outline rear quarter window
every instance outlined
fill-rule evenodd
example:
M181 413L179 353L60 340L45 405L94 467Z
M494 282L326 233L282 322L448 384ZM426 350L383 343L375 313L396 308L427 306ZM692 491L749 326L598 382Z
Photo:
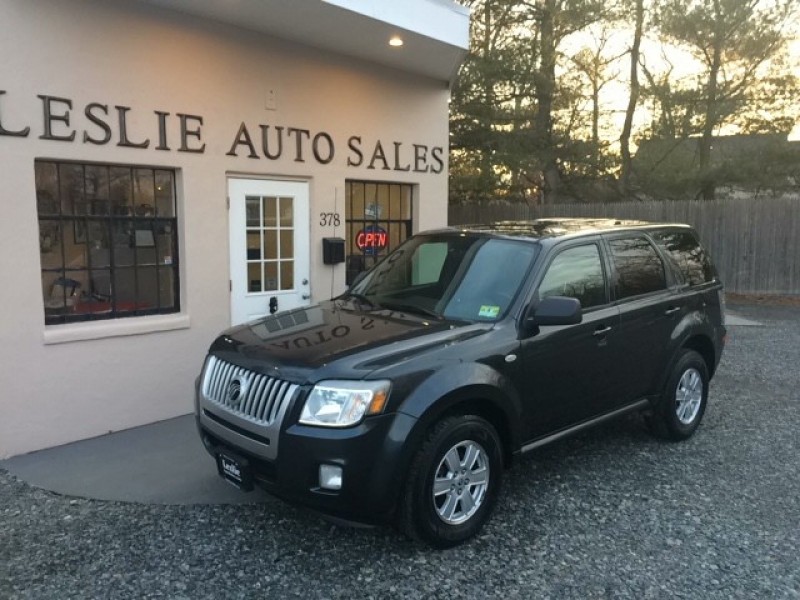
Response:
M709 256L692 232L688 231L663 231L654 233L653 237L675 263L682 274L685 281L690 286L698 285L715 280L715 272Z

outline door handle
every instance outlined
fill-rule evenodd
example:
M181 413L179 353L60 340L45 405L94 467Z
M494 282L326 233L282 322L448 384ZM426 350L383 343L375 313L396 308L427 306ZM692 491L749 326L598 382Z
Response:
M593 332L593 336L599 337L605 335L612 330L612 326L600 326Z
M278 311L278 300L276 296L272 296L269 300L269 310L270 314L273 314Z
M671 307L664 311L665 316L666 315L671 315L676 313L680 311L682 309L679 307Z

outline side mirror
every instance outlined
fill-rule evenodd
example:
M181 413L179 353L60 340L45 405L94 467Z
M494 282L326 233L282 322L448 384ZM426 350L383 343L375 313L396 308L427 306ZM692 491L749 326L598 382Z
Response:
M567 325L582 323L582 311L580 301L576 298L560 296L551 296L543 299L529 312L526 318L526 325L532 327L548 325Z

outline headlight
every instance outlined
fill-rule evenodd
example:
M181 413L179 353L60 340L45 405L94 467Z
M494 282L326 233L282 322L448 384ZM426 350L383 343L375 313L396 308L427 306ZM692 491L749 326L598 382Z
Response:
M312 390L305 402L300 418L300 423L310 425L330 427L345 427L357 424L367 415L380 414L384 409L391 385L389 381L336 381L332 380L318 383Z

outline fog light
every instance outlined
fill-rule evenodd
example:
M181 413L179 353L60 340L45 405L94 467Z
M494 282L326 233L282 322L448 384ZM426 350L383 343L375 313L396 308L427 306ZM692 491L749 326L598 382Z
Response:
M319 484L321 488L332 490L340 490L342 486L342 468L339 466L322 464L319 468Z

